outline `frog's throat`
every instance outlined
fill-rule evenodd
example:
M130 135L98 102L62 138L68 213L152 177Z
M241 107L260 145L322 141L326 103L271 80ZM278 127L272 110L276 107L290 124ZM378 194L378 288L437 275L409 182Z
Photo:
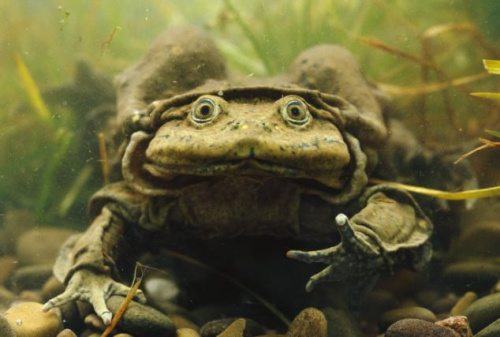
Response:
M122 170L124 178L131 187L144 195L153 196L176 196L181 194L183 189L186 185L185 181L175 179L169 180L166 172L158 172L158 177L151 173L151 167L145 167L146 160L145 153L147 147L153 136L143 131L138 131L132 134L130 141L125 151L122 163ZM321 175L314 179L326 188L307 187L304 191L308 194L312 194L317 195L328 202L338 204L347 202L355 198L367 184L368 180L365 170L367 160L366 156L362 151L358 140L345 131L343 135L350 152L352 160L349 169L350 175L343 187L335 188L335 182L339 180L338 172L334 172L329 176ZM192 179L204 179L200 175ZM282 170L287 168L273 168L276 170ZM277 177L281 172L276 172ZM312 177L307 177L310 181ZM178 176L177 173L172 176Z

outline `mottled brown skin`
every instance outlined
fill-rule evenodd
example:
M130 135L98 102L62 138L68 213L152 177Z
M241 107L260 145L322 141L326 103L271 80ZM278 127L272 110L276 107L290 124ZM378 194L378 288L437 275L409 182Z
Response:
M213 43L204 33L192 28L176 28L161 35L139 63L126 71L117 80L119 120L124 124L124 139L121 151L123 179L105 187L95 195L91 203L92 225L83 236L67 245L55 268L56 276L67 284L66 292L46 303L45 310L76 299L92 302L96 312L107 324L111 317L104 300L112 294L124 294L129 289L118 282L117 263L129 257L129 253L145 251L151 237L161 237L166 243L188 238L195 240L220 240L243 237L264 237L289 238L299 242L332 242L340 235L343 241L327 249L309 252L289 251L288 256L302 261L327 263L328 268L310 278L306 290L311 290L319 281L336 280L347 281L351 308L355 308L361 296L369 290L381 271L401 266L420 268L431 258L428 240L433 227L413 199L406 193L385 187L367 188L368 176L377 163L377 151L388 137L383 112L382 95L365 81L354 58L344 48L327 45L311 48L298 57L286 75L265 80L227 79L225 62Z

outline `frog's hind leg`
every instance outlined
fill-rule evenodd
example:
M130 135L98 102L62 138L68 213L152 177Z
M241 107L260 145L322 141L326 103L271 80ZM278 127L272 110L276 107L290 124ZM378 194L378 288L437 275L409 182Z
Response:
M143 109L154 100L164 99L179 93L185 92L198 86L210 79L218 80L226 78L226 61L211 38L202 30L192 27L182 27L171 28L158 36L154 43L138 62L126 70L115 78L115 85L117 90L118 108L121 121L132 113Z

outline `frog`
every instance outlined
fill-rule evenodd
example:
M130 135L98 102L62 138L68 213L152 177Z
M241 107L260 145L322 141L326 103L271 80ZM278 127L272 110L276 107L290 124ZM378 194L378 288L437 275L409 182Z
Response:
M55 277L65 284L65 291L44 304L43 311L77 300L89 302L98 316L108 325L112 317L105 300L113 295L126 295L131 289L120 281L120 262L132 263L135 255L148 250L153 244L164 245L181 240L222 241L249 236L258 248L259 238L290 239L295 246L281 253L295 263L320 264L323 269L310 277L304 289L311 293L318 285L333 281L346 283L349 307L356 310L362 297L370 291L382 273L400 268L423 269L431 259L433 223L408 192L384 185L369 185L369 179L376 170L379 153L392 133L386 112L390 104L388 96L367 80L354 56L344 48L336 45L316 45L302 52L283 75L267 78L257 78L231 73L222 54L204 30L191 27L176 27L163 32L138 62L116 77L117 111L112 124L122 126L115 142L115 157L121 172L116 179L97 191L89 202L90 227L82 234L69 240L64 246L54 268ZM305 243L318 242L318 249L308 250ZM140 292L136 300L145 301L144 295Z

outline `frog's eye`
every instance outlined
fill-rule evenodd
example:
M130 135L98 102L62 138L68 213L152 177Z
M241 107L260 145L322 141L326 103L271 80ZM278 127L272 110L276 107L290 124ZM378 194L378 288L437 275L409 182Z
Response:
M203 98L194 104L192 108L191 115L192 120L197 123L205 123L211 121L216 118L219 113L219 107L212 99L208 98Z
M308 122L310 118L310 114L306 106L302 101L298 100L291 100L286 103L281 112L284 119L293 124L298 125L303 125Z

